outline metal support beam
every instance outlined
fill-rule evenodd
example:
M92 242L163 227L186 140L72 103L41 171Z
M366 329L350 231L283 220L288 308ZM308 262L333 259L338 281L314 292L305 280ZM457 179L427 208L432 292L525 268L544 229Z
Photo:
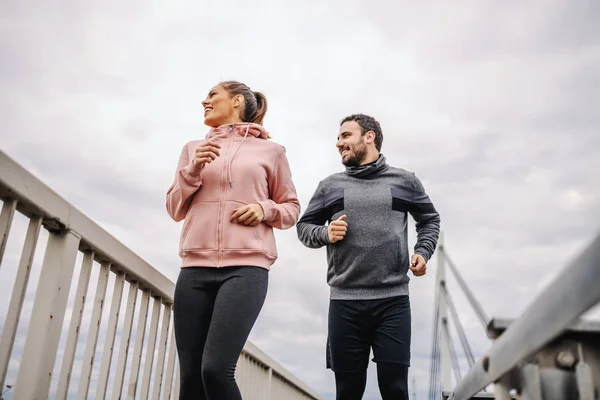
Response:
M439 394L442 390L441 389L439 369L440 359L440 329L439 306L439 298L441 290L439 283L436 278L436 283L434 300L434 304L432 328L431 355L430 359L429 400L437 400Z
M440 234L437 251L438 258L437 287L439 291L439 312L440 326L443 332L444 323L448 318L448 310L446 296L446 291L442 289L446 281L446 274L445 263L446 257L443 233ZM450 344L444 334L440 334L440 341L442 390L446 391L452 389L451 364Z

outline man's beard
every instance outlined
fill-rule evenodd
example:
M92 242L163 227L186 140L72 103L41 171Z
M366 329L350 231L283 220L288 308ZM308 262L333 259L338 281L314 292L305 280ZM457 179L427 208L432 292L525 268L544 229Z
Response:
M348 157L346 159L342 158L342 162L345 166L350 167L356 167L361 165L367 155L367 148L365 144L358 144L348 150L353 153Z

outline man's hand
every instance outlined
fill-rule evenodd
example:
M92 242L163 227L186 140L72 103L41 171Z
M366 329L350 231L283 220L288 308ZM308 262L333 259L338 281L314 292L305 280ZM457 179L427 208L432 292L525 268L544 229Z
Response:
M346 234L348 225L346 221L346 215L342 215L336 220L331 222L328 227L328 238L331 243L335 243L341 240L343 240Z
M260 224L264 219L264 211L261 205L254 203L256 204L251 204L240 207L234 210L234 212L230 218L231 222L235 222L249 226L254 226Z
M413 254L411 258L411 263L408 268L412 271L415 276L422 276L426 274L426 262L423 256L422 256L418 254Z
M205 165L211 162L220 155L219 149L222 147L211 139L204 144L196 149L196 152L193 161L194 166L198 169L202 169Z

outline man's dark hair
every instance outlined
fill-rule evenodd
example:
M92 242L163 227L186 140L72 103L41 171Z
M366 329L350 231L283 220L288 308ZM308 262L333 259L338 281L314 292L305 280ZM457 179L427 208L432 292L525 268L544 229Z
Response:
M353 121L357 123L361 128L363 136L367 131L372 131L375 133L375 137L374 142L377 150L381 151L382 144L383 140L383 135L381 127L378 121L372 117L364 114L354 114L345 118L341 121L340 126L346 122Z

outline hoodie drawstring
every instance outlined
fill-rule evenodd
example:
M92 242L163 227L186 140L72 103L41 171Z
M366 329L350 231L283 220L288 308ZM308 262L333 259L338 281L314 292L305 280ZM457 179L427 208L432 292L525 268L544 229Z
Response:
M228 178L230 187L232 187L231 164L232 165L233 160L241 147L249 132L250 124L249 122L248 124L245 133L245 134L242 139L236 150L232 156L229 161L228 170Z

